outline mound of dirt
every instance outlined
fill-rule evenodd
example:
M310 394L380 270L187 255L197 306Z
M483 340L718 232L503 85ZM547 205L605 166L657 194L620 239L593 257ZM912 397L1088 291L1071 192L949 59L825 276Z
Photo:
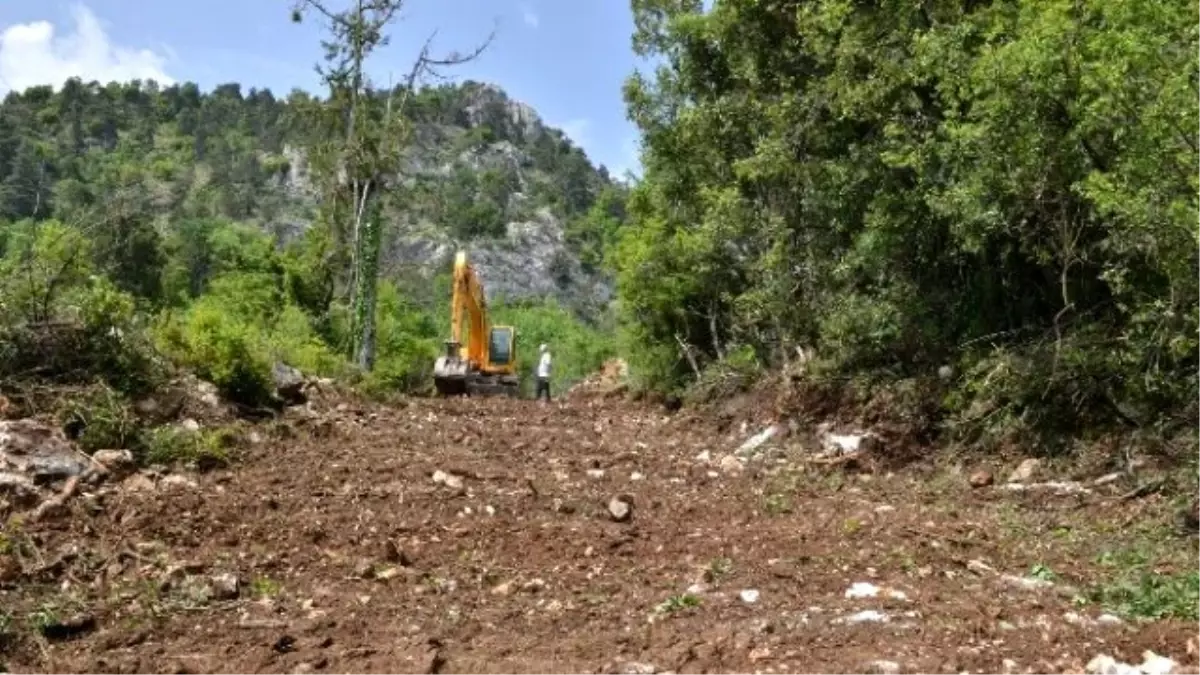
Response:
M883 465L897 467L928 456L928 448L935 442L941 423L940 398L942 394L936 381L915 381L898 388L880 387L873 390L865 390L848 381L779 376L762 379L743 392L698 406L693 412L694 417L711 420L722 433L739 433L743 436L777 425L800 431L810 446L823 446L826 433L868 435L877 441L871 450L875 460Z
M577 383L568 390L567 396L576 400L595 397L606 398L623 396L628 390L628 365L623 359L613 358L605 362L599 370Z

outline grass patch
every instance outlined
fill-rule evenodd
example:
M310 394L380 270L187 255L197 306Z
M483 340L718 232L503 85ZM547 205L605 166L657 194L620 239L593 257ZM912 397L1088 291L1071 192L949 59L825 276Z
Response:
M36 547L28 534L24 530L24 520L18 515L12 515L6 522L0 532L0 556L11 556L18 560L23 562L36 556Z
M15 641L16 637L15 619L12 613L6 610L0 610L0 654ZM0 666L3 666L3 661L0 661Z
M1137 548L1101 553L1097 562L1103 566L1113 569L1116 573L1109 581L1092 586L1087 593L1087 599L1101 605L1107 610L1128 617L1154 620L1172 618L1193 621L1200 620L1200 574L1193 568L1180 572L1156 570L1153 557Z
M701 599L695 595L688 592L683 594L673 595L655 607L655 612L659 614L672 614L685 609L697 607L701 606Z
M73 596L64 595L55 600L47 600L26 615L26 623L29 629L38 634L42 634L47 630L60 623L66 618L83 611L86 607L84 603Z
M1041 563L1037 563L1031 567L1029 577L1035 579L1052 582L1057 580L1058 576L1051 568L1046 565Z
M106 385L100 385L68 400L59 412L59 422L67 436L77 441L81 449L89 453L105 449L124 449L136 444L141 427L127 400L119 393Z
M282 590L281 584L267 577L257 577L250 583L250 592L252 597L256 599L271 598L278 596Z
M716 583L730 575L733 569L733 561L728 558L722 557L713 559L705 570L707 579L711 583Z
M201 470L227 466L231 461L240 434L234 429L225 427L195 431L173 426L165 426L154 429L147 434L143 459L147 464L158 464L195 463Z
M1110 583L1094 587L1089 594L1089 599L1101 605L1108 610L1129 618L1139 618L1155 620L1169 618L1197 621L1200 617L1197 606L1200 601L1200 574L1194 571L1183 573L1156 573L1152 571L1144 571L1138 574L1130 574Z
M788 496L779 492L773 492L764 496L762 506L765 513L772 516L776 516L788 514L792 512L791 502Z

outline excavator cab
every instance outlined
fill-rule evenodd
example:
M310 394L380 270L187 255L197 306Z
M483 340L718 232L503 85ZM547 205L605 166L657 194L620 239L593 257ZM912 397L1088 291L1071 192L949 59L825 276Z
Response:
M467 264L465 253L461 251L456 257L451 312L451 338L446 341L446 353L436 360L434 367L434 385L441 395L484 394L501 394L516 396L519 390L519 382L516 353L516 332L512 326L490 326L482 285L473 268Z
M515 345L516 337L514 328L509 326L495 326L491 328L488 343L488 367L494 371L512 373L515 369Z

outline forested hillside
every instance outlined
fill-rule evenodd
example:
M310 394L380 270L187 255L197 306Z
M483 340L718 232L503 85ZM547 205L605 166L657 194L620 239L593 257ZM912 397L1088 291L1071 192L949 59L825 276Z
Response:
M227 84L205 93L192 83L162 87L153 82L85 83L73 78L57 90L44 86L8 94L0 108L0 216L11 222L27 218L80 222L119 217L131 237L136 229L169 240L182 221L209 218L253 224L283 245L299 238L316 218L307 151L320 136L305 113L316 99L297 90L281 100L268 91ZM466 242L481 255L484 266L498 265L490 291L511 297L552 296L593 313L609 299L609 283L596 273L606 225L620 218L624 192L558 130L544 126L536 112L489 85L470 83L425 88L416 93L405 111L415 130L397 171L406 189L389 214L383 269L394 277L416 265L425 274L445 268L457 242ZM505 262L495 252L503 241L523 259ZM115 277L129 291L139 282Z
M317 122L322 100L298 90L281 99L270 92L227 84L205 93L192 83L162 87L152 82L86 83L73 78L60 85L9 93L0 107L0 319L8 329L54 320L76 320L90 309L100 312L94 293L110 299L114 315L92 316L97 325L150 324L160 350L247 401L261 398L270 364L281 360L315 374L347 375L351 328L334 231L319 208L322 197L311 156L327 135ZM568 382L598 364L607 344L584 324L603 322L613 283L601 269L604 253L622 223L625 191L558 130L545 126L534 111L489 85L471 82L418 89L405 107L407 141L394 168L382 217L379 366L370 377L376 387L395 390L421 388L448 328L450 260L464 246L481 272L500 317L528 314L528 340L555 338L568 345L580 331L577 363L567 363L562 377ZM373 91L377 103L405 92Z
M647 349L629 351L646 382L685 383L758 368L783 369L813 348L810 374L892 383L931 380L941 391L942 413L964 433L1014 434L1024 444L1037 431L1061 441L1084 429L1151 428L1162 422L1195 427L1197 392L1197 5L1193 2L1121 2L1058 0L975 2L769 2L721 0L706 14L699 0L634 0L636 50L661 61L658 70L633 76L625 89L629 110L645 136L645 179L630 198L631 222L617 255L626 332Z

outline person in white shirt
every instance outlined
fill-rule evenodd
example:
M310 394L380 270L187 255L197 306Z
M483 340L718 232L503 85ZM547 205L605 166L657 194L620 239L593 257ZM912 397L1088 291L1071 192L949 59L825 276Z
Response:
M535 400L540 400L544 392L547 403L550 399L551 355L547 344L541 344L539 349L540 353L540 358L536 370L536 387Z

